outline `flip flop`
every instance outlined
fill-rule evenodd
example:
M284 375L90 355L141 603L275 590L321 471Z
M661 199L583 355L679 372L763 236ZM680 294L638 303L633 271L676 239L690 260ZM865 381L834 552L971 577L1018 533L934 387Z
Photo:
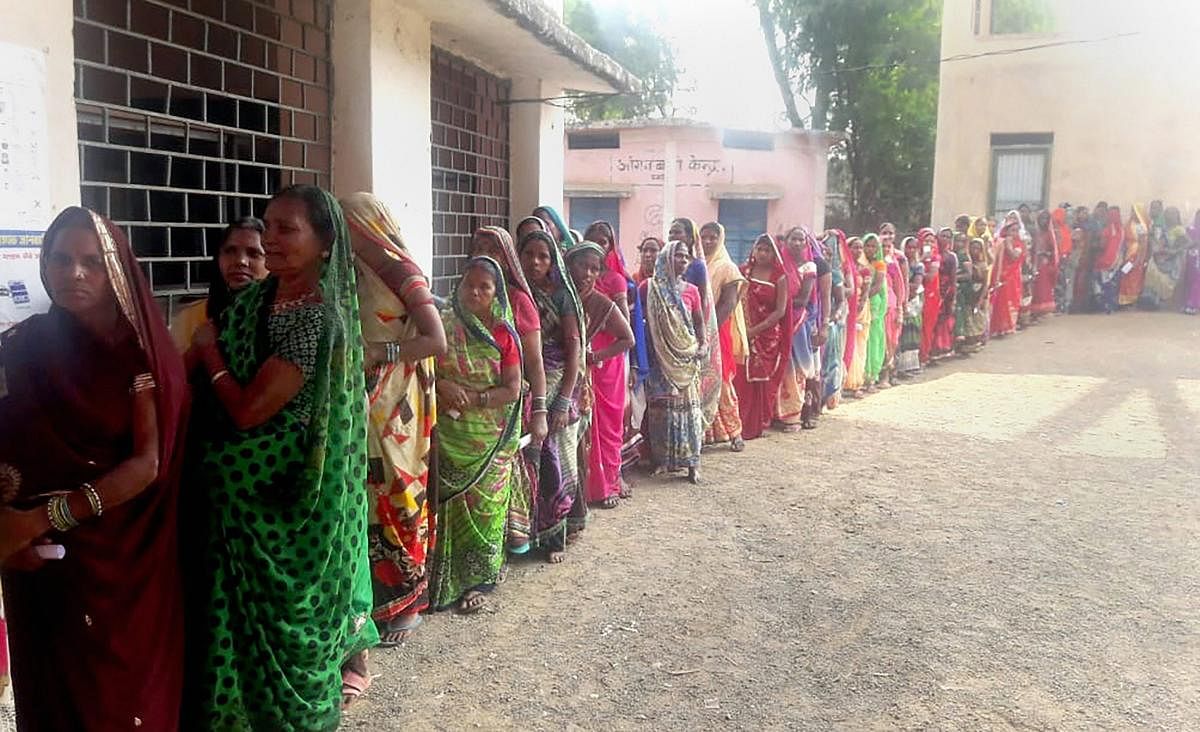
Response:
M378 645L379 648L393 648L397 647L407 640L407 635L403 640L393 641L386 641L382 639L385 636L403 633L410 633L423 624L423 616L418 613L404 623L398 626L393 626L389 625L385 631L381 634L381 641Z

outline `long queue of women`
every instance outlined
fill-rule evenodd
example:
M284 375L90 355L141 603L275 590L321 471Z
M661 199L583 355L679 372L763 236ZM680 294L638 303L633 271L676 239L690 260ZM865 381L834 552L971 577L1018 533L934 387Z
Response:
M1115 208L1077 216L1070 231L1060 209L1028 221L1013 211L994 234L985 220L960 217L955 229L923 230L897 244L895 226L853 239L833 229L816 238L800 226L777 238L763 233L742 265L731 260L720 224L677 219L666 238L642 241L637 271L627 272L612 225L600 221L576 235L551 207L539 208L515 228L482 227L452 298L435 298L386 207L369 193L338 200L318 188L296 185L273 196L263 218L234 221L215 255L211 294L166 324L121 230L93 211L75 207L61 212L44 236L40 268L53 307L7 331L0 343L0 559L18 722L21 730L114 729L330 730L371 681L366 649L403 643L433 609L473 614L485 606L506 560L528 553L559 563L588 523L589 508L614 508L632 492L622 473L636 460L699 483L701 447L726 442L735 453L774 426L788 432L815 427L820 413L848 396L883 388L951 352L967 353L1047 312L1174 296L1181 280L1191 309L1200 280L1167 259L1179 247L1177 213L1162 211L1166 239L1158 240L1157 206L1123 224ZM1192 238L1185 270L1200 268ZM1142 271L1136 297L1129 278Z

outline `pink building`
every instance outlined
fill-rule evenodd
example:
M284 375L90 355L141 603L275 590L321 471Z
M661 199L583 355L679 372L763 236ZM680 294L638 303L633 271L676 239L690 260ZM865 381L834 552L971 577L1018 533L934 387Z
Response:
M569 226L581 231L594 220L610 220L616 228L628 261L632 261L638 244L647 236L663 237L671 221L678 216L691 217L699 225L716 219L725 225L730 252L736 261L743 261L755 237L765 231L779 235L791 226L801 224L817 230L823 229L828 151L836 139L828 133L803 130L769 133L726 130L690 121L666 119L606 122L567 130L564 167L564 190Z

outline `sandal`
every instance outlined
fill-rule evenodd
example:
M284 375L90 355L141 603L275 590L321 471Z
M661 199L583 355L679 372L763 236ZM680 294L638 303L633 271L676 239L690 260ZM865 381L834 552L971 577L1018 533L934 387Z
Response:
M802 428L803 428L801 424L787 424L782 428L782 432L786 434L792 434L800 432Z
M360 697L364 694L371 685L372 679L369 673L365 674L352 668L342 668L342 687L341 692L342 700L341 707L344 712Z
M621 476L620 482L619 497L622 499L631 499L633 496L633 490L631 485Z
M483 593L476 590L471 590L464 594L458 603L457 612L461 615L466 615L475 614L486 605L486 598Z
M741 436L736 436L731 441L731 452L740 452L744 451L745 447L745 442Z
M404 643L411 635L413 631L423 624L423 616L417 613L407 617L399 616L385 624L384 631L381 635L378 647L383 648L394 648Z
M601 509L614 509L618 507L619 503L619 495L611 495L604 499L599 505Z

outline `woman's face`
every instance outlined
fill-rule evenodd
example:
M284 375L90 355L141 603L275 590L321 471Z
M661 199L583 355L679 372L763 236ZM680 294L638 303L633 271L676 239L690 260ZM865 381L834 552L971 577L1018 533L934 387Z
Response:
M220 247L217 262L222 278L230 290L239 290L252 283L266 278L268 274L261 234L253 229L238 228L232 231ZM355 232L354 236L361 236Z
M880 250L879 248L879 244L877 240L872 238L863 243L863 250L868 259L874 261L879 255Z
M484 267L476 266L468 269L460 286L459 295L462 304L469 312L482 319L490 315L496 292L496 282L493 273Z
M644 241L640 250L640 262L643 272L653 272L659 251L658 243L652 240Z
M563 235L547 212L539 210L534 215L543 222L546 231L557 241L562 241Z
M969 230L971 221L969 216L961 216L956 219L955 225L957 231L965 233Z
M773 247L766 239L760 238L755 244L753 250L753 255L755 259L755 263L761 265L773 265L776 259Z
M883 245L884 251L889 252L892 250L894 240L896 233L895 227L891 223L886 223L880 227L879 236Z
M1043 211L1038 214L1037 220L1039 227L1043 229L1049 229L1051 222L1051 214L1047 211Z
M952 245L953 241L953 237L951 233L947 231L938 232L937 239L937 243L940 251L944 251Z
M919 257L919 246L916 240L914 239L907 241L904 248L906 258L911 262L916 262Z
M571 258L569 268L571 276L580 294L586 294L592 290L601 271L602 264L599 256L594 252L583 252Z
M856 260L864 254L864 243L860 240L856 239L850 243L850 249Z
M590 227L585 233L584 238L601 245L607 251L611 250L613 246L613 241L608 232L607 227L598 226Z
M551 254L547 242L539 238L528 240L520 254L521 265L527 278L535 282L543 282L548 276L552 262Z
M969 254L971 259L975 262L980 262L984 260L986 255L985 251L984 242L977 240L969 242Z
M672 260L674 268L674 276L681 276L686 269L691 259L688 253L686 246L681 244L676 246L673 253Z
M691 231L681 222L673 222L669 230L668 239L676 241L682 241L689 245L693 244L691 237Z
M71 228L62 231L56 236L47 257L46 268L46 278L50 296L54 304L78 316L88 315L115 306L115 299L104 263L98 236L93 230L82 228Z
M263 219L266 227L263 239L266 269L270 272L280 276L318 270L327 246L320 238L310 222L307 206L302 200L287 197L273 199L268 205Z
M703 228L700 233L701 243L705 254L710 256L715 253L720 238L719 233L715 228Z

